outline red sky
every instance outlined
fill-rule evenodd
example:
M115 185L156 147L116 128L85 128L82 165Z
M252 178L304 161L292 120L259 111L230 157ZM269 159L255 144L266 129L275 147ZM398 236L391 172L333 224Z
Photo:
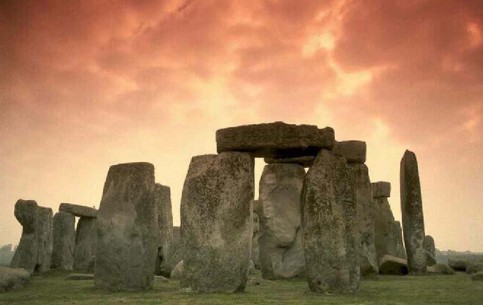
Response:
M405 148L415 151L419 162L427 234L433 235L439 249L483 251L483 34L483 2L443 0L299 1L144 1L28 1L2 0L0 6L0 244L19 242L21 227L12 214L16 199L35 199L40 205L52 207L56 212L61 201L98 206L108 168L112 164L147 160L155 165L157 182L171 186L175 223L179 224L179 204L183 182L191 156L216 152L215 129L251 123L281 121L334 127L337 140L359 139L368 142L368 164L372 181L384 180L392 182L393 192L390 201L395 217L400 220L399 163ZM258 176L263 165L261 161L257 163Z

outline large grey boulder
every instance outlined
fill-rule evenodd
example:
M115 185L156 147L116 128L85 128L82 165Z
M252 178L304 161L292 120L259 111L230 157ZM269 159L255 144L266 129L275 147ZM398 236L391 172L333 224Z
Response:
M437 263L433 265L427 267L427 272L431 274L446 274L448 275L453 274L455 273L453 269L448 265L446 264Z
M155 268L155 274L161 274L169 277L171 270L175 266L171 264L169 259L170 249L173 242L173 220L170 188L166 186L157 183L155 186L155 190L156 206L158 210L158 222L159 234L158 253Z
M190 164L183 189L181 203L181 236L183 243L183 271L180 283L182 288L193 291L206 292L231 292L244 291L247 281L250 253L251 234L250 225L251 202L254 195L254 159L249 153L228 152L217 155L206 155L193 157Z
M478 272L474 274L471 277L472 280L475 281L483 281L483 272Z
M326 148L331 149L334 145L335 141L334 130L329 127L321 129L313 125L293 125L280 122L239 126L221 129L216 131L217 153L232 151L249 152L255 157L278 158L306 156L315 156L321 148Z
M102 198L97 219L97 231L95 273L95 287L107 290L140 290L152 288L159 237L158 230L158 218L155 200L155 189L154 166L148 163L129 163L111 166L105 182Z
M51 265L52 249L52 226L52 210L49 208L39 207L34 200L25 200L19 199L15 205L15 216L23 227L21 239L12 260L11 265L14 268L23 268L30 272L36 271L41 272L49 270Z
M375 243L375 212L370 179L367 166L365 164L357 163L351 163L350 167L354 176L356 203L357 206L356 211L356 234L359 250L359 263L361 275L378 274L378 264Z
M362 141L352 140L350 141L346 141L336 142L333 149L334 153L339 156L346 158L347 162L352 163L365 163L366 159L366 143Z
M20 288L29 282L30 278L30 274L27 270L20 268L12 268L0 266L0 292L5 292L14 289Z
M427 234L424 238L423 243L423 247L426 252L426 258L427 266L432 266L436 264L435 247L435 243L433 237Z
M448 264L450 267L456 271L459 271L466 272L469 262L467 259L461 258L452 258L448 259Z
M379 271L381 274L392 275L404 275L408 274L408 270L407 261L408 260L390 255L384 255L379 262Z
M304 275L305 267L305 262L302 238L300 199L305 173L304 167L297 164L275 163L265 166L260 180L258 212L260 224L260 235L258 241L262 276L266 279L286 279Z
M59 212L63 212L73 214L74 216L81 217L87 217L96 218L99 211L94 208L89 207L75 204L65 203L61 203L59 207Z
M97 235L96 218L85 217L81 217L78 222L76 232L75 245L74 266L74 270L94 272L95 259L96 243Z
M406 150L400 164L400 184L401 206L402 221L403 227L404 242L406 249L409 272L413 274L426 273L426 252L423 245L425 235L424 220L420 181L416 156L413 152Z
M306 277L309 287L312 291L328 293L353 293L357 291L360 283L360 278L357 247L355 238L356 228L355 224L356 212L356 204L353 173L345 159L337 156L327 150L321 150L317 156L314 164L309 170L305 179L301 199L301 204L306 270Z
M52 263L51 267L64 270L72 270L74 263L75 241L75 216L69 213L59 212L53 216L53 242Z

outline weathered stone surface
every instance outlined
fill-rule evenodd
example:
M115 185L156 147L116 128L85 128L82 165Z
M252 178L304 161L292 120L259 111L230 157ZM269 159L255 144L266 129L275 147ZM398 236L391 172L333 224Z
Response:
M74 216L81 217L87 217L96 218L99 211L94 208L89 207L75 204L65 203L61 203L59 207L59 212L63 212L73 214Z
M360 278L357 247L355 238L356 226L355 228L356 206L353 175L349 166L344 158L336 156L328 150L321 150L318 155L313 166L309 170L305 179L301 199L301 206L306 268L306 276L309 287L312 291L329 293L333 292L346 293L355 293L359 288Z
M70 274L64 279L69 280L93 280L94 278L94 274L87 274L73 273L75 274Z
M63 212L59 212L54 215L53 222L53 242L52 263L51 267L54 268L66 270L72 270L74 263L75 241L75 216L72 214Z
M80 270L85 271L94 272L97 232L96 222L97 223L96 218L91 218L81 217L78 222L77 226L76 235L76 240L74 260L74 270Z
M161 274L169 277L171 271L174 266L170 262L168 257L170 253L170 248L173 242L173 223L170 187L159 184L155 185L156 204L158 211L158 217L159 237L158 252L156 264L155 274Z
M160 275L155 275L154 280L155 278L155 282L156 281L162 282L165 283L170 281L165 277Z
M312 166L314 162L315 158L314 156L301 156L303 157L283 158L264 158L264 160L267 164L282 163L298 164L306 168Z
M438 263L427 267L427 272L433 274L453 274L455 273L453 269L446 264L442 264Z
M334 153L339 156L346 158L347 162L352 163L365 163L366 159L366 143L362 141L352 140L350 141L346 141L336 142L333 149Z
M395 247L397 255L397 256L402 258L407 259L406 251L404 246L403 239L402 227L400 222L398 221L394 221L393 224L393 233L396 238L395 241Z
M468 263L468 260L464 259L456 258L452 258L448 259L448 265L453 269L456 271L459 271L466 272L467 267Z
M413 152L406 150L400 164L400 184L401 206L402 221L403 225L404 242L406 249L409 273L426 273L426 254L423 245L425 235L424 222L421 191L417 160L416 156Z
M179 262L183 260L183 247L181 239L180 228L179 226L173 226L173 238L172 243L170 247L167 265L171 268L170 273L175 267Z
M247 281L250 253L251 234L250 229L250 217L251 201L254 195L254 160L248 153L228 152L217 155L206 155L193 157L190 164L183 189L181 203L181 236L183 243L183 253L184 269L180 283L182 288L193 291L208 292L230 292L243 291Z
M30 278L30 274L27 270L20 268L12 268L0 266L0 292L3 292L22 287L29 282Z
M23 228L21 239L12 260L11 265L14 268L23 268L30 272L38 271L43 272L50 269L52 253L52 210L49 208L39 207L35 201L31 200L25 200L19 199L15 206L15 215L18 221L22 224Z
M178 262L171 272L170 277L170 279L176 280L180 280L182 276L183 272L183 267L184 263L182 259L180 262Z
M262 275L264 279L285 279L304 275L305 267L305 261L302 243L302 234L300 204L300 199L305 173L302 165L277 163L265 165L260 181L258 213L260 222L260 235L258 240L260 251L260 260Z
M391 184L388 182L380 181L371 184L373 196L373 198L386 198L390 197L391 189Z
M483 281L483 272L480 272L473 274L471 277L472 280L475 281Z
M379 262L379 272L382 274L403 275L408 274L408 270L407 261L404 259L390 255L384 255Z
M370 180L367 166L365 164L355 163L349 164L354 177L356 200L356 239L359 249L359 263L361 275L378 274L378 264L375 243L375 220L374 205Z
M155 200L155 192L154 165L147 163L130 163L111 166L105 183L97 220L97 234L95 272L95 286L107 290L139 290L151 288L154 277L154 269L159 238L157 222L158 218Z
M483 262L475 262L469 261L466 266L466 272L469 274L471 274L479 272L483 272Z
M298 125L286 124L282 122L248 125L221 129L216 132L217 151L218 153L230 151L249 152L256 157L278 158L307 156L315 156L321 148L333 149L335 141L334 130L329 127L321 129L313 125Z
M423 247L426 252L426 258L427 266L431 266L436 264L435 249L435 243L433 237L429 235L426 235L424 238L423 243Z
M258 200L253 200L252 205L252 227L251 229L252 233L251 256L251 261L253 261L255 269L259 269L261 268L260 263L260 253L258 240L260 235L260 229L259 231L260 226L259 222L258 209L259 204L260 204Z

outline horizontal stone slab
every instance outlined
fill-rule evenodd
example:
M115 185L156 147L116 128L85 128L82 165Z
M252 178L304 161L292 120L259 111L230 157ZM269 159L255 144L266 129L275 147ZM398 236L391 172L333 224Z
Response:
M316 157L310 156L301 156L303 157L283 158L264 158L264 160L267 164L286 163L297 164L307 168L312 166L314 162L315 158Z
M80 217L84 217L97 218L98 209L97 211L95 208L79 205L67 203L61 203L59 207L59 211L62 212L73 214L75 216Z
M350 141L343 141L335 143L333 150L335 154L346 158L349 163L365 163L366 159L366 143L362 141L352 140Z
M408 274L408 270L407 261L408 260L397 257L390 255L384 255L380 261L379 264L379 272L382 274L400 275L404 275Z
M246 125L221 129L216 132L217 149L218 153L232 151L247 152L251 153L254 157L275 158L281 158L305 156L315 156L321 148L332 149L335 142L334 130L330 127L320 129L314 125L300 125L288 124L281 122Z
M373 198L386 198L390 197L391 190L391 186L390 182L379 181L381 182L376 182L371 184L372 188Z

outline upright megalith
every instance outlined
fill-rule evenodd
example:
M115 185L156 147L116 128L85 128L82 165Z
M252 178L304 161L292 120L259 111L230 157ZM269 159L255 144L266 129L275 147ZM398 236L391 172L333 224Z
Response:
M309 287L312 291L328 293L353 293L358 290L360 279L358 254L355 235L356 231L356 203L353 173L344 157L339 157L327 150L321 150L317 156L313 166L309 170L305 178L301 199L301 204L306 270L306 277Z
M430 235L425 235L423 243L423 247L426 253L426 260L427 266L432 266L436 264L437 263L436 259L435 246L434 238Z
M305 265L304 252L302 242L302 234L300 204L300 199L305 173L304 167L297 164L279 163L265 165L260 181L258 213L260 224L260 235L258 240L262 275L264 279L285 279L304 275Z
M37 271L41 273L50 269L52 253L52 210L49 208L39 207L34 200L25 200L19 199L15 205L15 216L23 227L21 239L12 260L11 265L14 268L23 268L31 272Z
M260 252L258 240L260 235L260 223L258 213L258 208L259 204L260 204L258 200L253 200L252 205L252 219L251 223L252 227L251 231L252 231L251 257L251 259L253 261L255 269L259 269L261 268L260 263Z
M97 232L97 226L96 228L97 219L90 217L81 217L78 222L76 230L75 245L74 266L74 270L93 272L94 271L95 257L96 246Z
M158 252L155 269L155 274L160 274L165 276L169 276L171 271L174 267L170 262L169 258L170 250L173 240L173 219L172 215L171 192L169 187L156 183L155 190L156 206L158 210L158 223L159 237Z
M59 212L53 216L53 242L52 263L51 267L54 268L66 270L72 270L74 263L75 241L75 216L69 213Z
M129 163L111 166L106 179L97 219L97 231L95 273L95 286L107 290L141 290L151 288L154 277L154 269L159 238L158 229L158 213L155 200L155 189L154 166L148 163Z
M426 254L423 245L425 234L421 190L417 161L416 156L413 152L406 150L400 164L400 185L401 207L404 241L406 249L409 273L417 274L426 272Z
M182 288L192 291L207 292L231 292L244 291L247 281L250 253L251 232L250 227L250 211L254 193L254 160L250 154L237 152L225 152L218 155L205 155L193 157L190 164L183 189L181 203L181 235L183 246L183 271L180 283Z
M375 246L379 265L382 258L386 255L406 259L406 255L402 239L402 234L400 224L399 222L395 221L388 199L391 193L391 184L388 182L380 181L371 184L373 194L375 217Z

